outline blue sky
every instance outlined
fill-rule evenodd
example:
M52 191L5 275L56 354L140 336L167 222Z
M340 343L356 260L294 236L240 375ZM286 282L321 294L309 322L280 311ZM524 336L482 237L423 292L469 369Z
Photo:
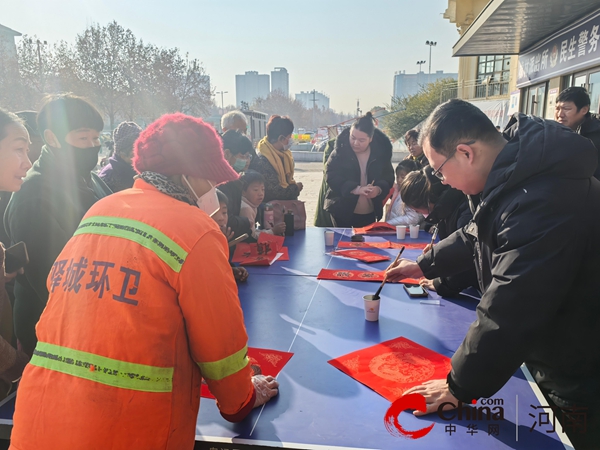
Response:
M356 110L356 100L360 99L362 111L388 102L393 92L393 76L396 71L417 72L417 60L429 60L429 46L424 45L426 40L438 41L432 51L432 71L457 72L458 60L451 57L451 49L459 37L455 26L441 16L447 7L447 0L307 0L301 1L277 0L42 0L4 2L1 24L25 34L37 35L41 40L74 42L75 36L92 23L105 24L113 20L132 31L137 37L161 47L177 47L203 62L214 86L229 93L225 95L225 104L235 104L235 75L252 69L267 74L275 67L286 67L290 75L290 94L315 89L331 97L331 107L338 111L350 112ZM429 61L422 69L427 72Z

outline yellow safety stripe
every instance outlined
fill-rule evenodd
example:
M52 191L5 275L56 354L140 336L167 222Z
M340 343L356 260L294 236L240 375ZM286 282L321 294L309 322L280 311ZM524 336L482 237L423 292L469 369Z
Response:
M30 363L36 366L118 388L149 392L163 393L172 391L173 367L159 367L134 363L113 359L90 353L48 343L38 342Z
M157 229L140 221L123 218L103 216L93 216L83 220L75 231L74 236L82 234L97 234L123 238L137 243L147 248L153 252L176 272L180 272L183 264L188 254L183 248L163 233Z
M229 356L218 361L211 362L197 363L200 368L203 377L213 380L221 380L243 369L248 365L249 361L247 354L248 350L247 345L244 348Z

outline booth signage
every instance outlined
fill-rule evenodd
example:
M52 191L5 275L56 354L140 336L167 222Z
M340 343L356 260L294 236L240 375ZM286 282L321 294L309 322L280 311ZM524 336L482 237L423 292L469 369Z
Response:
M600 62L600 50L597 45L600 38L600 12L596 13L558 33L533 49L519 56L517 86L521 88L549 78L569 73L591 66L596 62Z

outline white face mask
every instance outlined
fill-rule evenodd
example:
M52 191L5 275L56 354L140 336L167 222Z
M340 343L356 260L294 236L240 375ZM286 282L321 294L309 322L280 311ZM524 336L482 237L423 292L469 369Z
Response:
M196 194L194 190L185 176L182 176L182 178L196 198L196 200L198 207L212 217L215 213L219 211L220 205L217 195L216 191L216 187L211 183L211 189L200 197Z

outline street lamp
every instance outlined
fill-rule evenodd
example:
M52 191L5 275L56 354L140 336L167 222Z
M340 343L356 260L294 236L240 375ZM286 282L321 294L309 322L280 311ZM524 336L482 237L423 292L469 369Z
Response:
M418 66L419 64L419 73L421 72L421 68L422 64L426 63L426 61L424 60L420 60L422 61L418 61L417 64Z
M426 46L427 44L430 48L429 53L430 58L429 59L429 68L428 83L430 83L431 67L431 53L432 47L437 45L437 42L431 41L427 40L429 41L426 41Z
M219 91L214 94L220 94L221 96L222 104L222 108L220 109L224 110L224 94L228 93L228 91Z

